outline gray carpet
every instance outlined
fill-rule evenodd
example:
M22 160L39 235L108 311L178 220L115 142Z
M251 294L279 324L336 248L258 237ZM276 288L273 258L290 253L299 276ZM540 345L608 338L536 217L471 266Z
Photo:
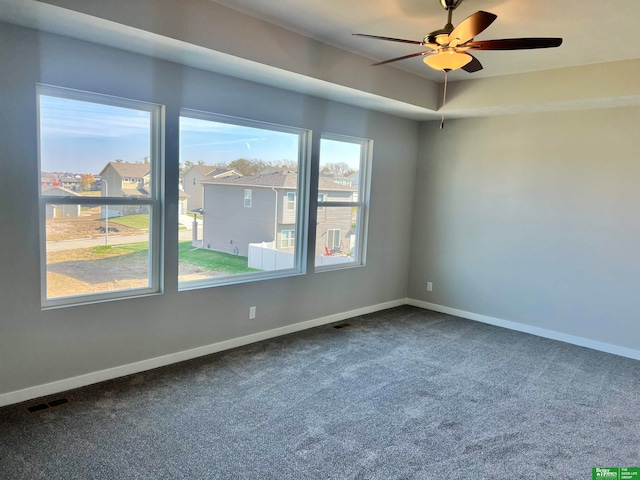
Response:
M21 404L0 409L0 479L384 479L589 479L594 466L638 466L640 462L640 362L407 306L352 319L348 328L325 326L148 372L68 392L73 403L35 414L26 414Z

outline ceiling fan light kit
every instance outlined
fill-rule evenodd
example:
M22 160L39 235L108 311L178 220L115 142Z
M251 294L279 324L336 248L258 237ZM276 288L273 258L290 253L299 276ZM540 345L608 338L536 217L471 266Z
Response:
M426 56L423 60L424 63L436 70L447 71L456 70L463 67L472 61L472 57L468 54L452 50L447 50L434 55Z

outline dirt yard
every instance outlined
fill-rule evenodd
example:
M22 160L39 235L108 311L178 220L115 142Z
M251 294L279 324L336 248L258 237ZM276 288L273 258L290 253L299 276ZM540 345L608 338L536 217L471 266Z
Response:
M104 236L105 221L101 218L101 208L100 206L82 209L81 216L76 218L66 217L47 219L46 232L47 230L47 241L57 241L74 239L91 238L100 237ZM142 233L139 230L118 224L113 220L109 222L110 231L109 235L129 235L137 233ZM117 233L113 229L115 228L119 231Z
M97 250L93 248L84 248L56 251L47 253L47 298L57 298L65 296L107 292L149 287L149 264L146 252L124 252L116 246L111 250ZM59 218L47 220L47 241L62 241L104 237L105 222L100 217L100 206L89 209L83 209L81 218ZM181 264L179 268L180 281L207 278L216 273L205 271L198 267L185 264ZM146 232L109 221L110 237L141 234ZM119 232L114 232L111 228L117 228Z

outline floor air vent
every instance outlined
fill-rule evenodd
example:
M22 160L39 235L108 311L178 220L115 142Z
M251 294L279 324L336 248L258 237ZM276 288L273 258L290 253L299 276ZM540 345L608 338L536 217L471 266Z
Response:
M58 407L65 404L70 403L69 399L65 397L56 399L47 402L29 406L24 409L30 414L41 412L53 408Z

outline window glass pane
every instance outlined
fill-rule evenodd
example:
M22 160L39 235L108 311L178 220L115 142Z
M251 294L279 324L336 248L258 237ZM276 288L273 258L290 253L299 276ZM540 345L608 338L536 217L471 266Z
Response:
M295 205L296 197L295 192L287 192L286 197L286 209L290 211L294 211L295 209Z
M214 115L204 118L180 117L180 147L185 203L181 208L181 228L179 250L179 280L181 288L199 284L208 279L224 284L224 277L297 268L295 241L298 218L295 206L298 189L298 176L301 134L282 131L274 125L272 129L220 121Z
M69 195L73 192L88 195L137 198L150 196L151 163L150 159L151 113L147 111L40 94L40 148L41 186L43 194L56 195Z
M348 263L359 262L358 250L360 230L358 227L360 206L351 207L327 207L318 210L317 221L315 255L315 266L327 266Z
M323 138L321 142L320 167L320 181L326 183L331 182L339 185L355 187L355 192L353 200L357 202L357 190L360 183L360 177L362 150L360 143L354 143Z
M110 206L46 203L46 290L48 299L138 289L151 287L149 216L150 210L149 205L108 205Z

